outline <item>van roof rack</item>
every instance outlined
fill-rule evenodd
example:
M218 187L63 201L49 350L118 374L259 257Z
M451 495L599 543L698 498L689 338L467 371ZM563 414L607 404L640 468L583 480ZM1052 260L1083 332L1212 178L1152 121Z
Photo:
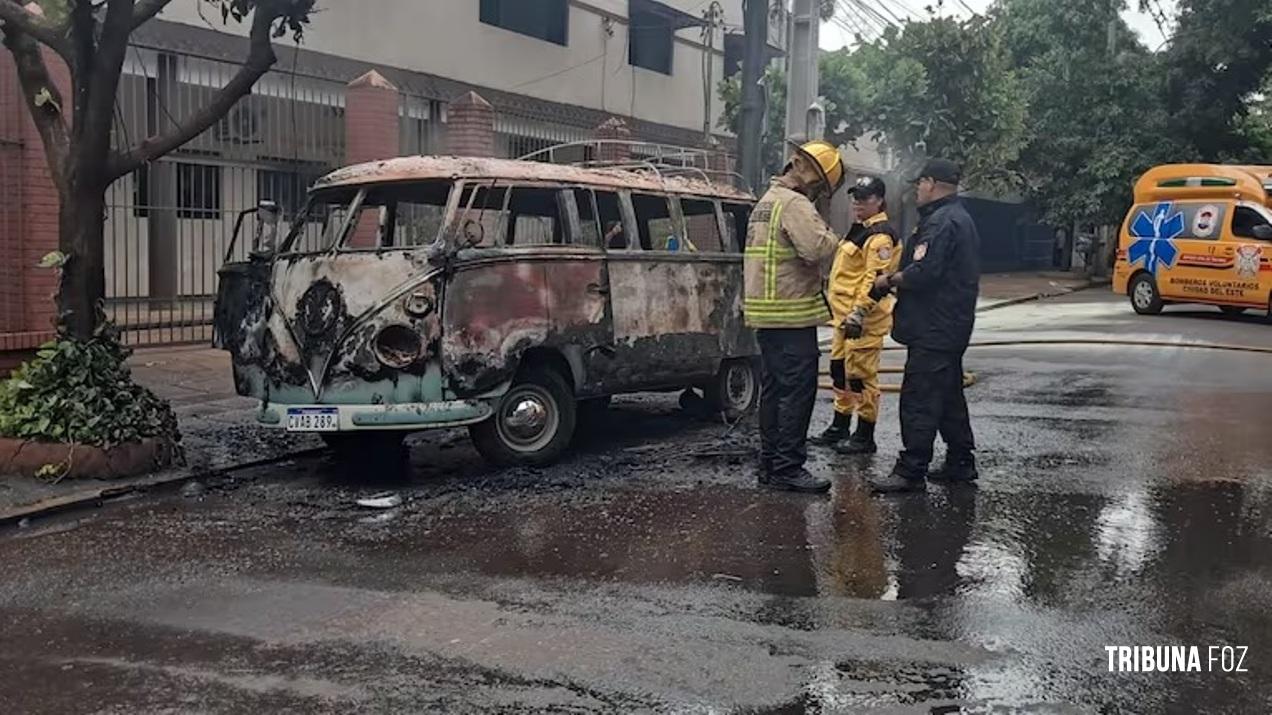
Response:
M683 177L699 179L708 183L723 183L741 186L744 180L739 173L712 167L713 162L718 162L722 152L704 149L632 140L592 139L557 144L517 157L521 161L536 161L570 165L585 168L601 168L647 172L662 178ZM626 154L626 158L609 160L594 158L608 154ZM580 154L585 158L577 159Z

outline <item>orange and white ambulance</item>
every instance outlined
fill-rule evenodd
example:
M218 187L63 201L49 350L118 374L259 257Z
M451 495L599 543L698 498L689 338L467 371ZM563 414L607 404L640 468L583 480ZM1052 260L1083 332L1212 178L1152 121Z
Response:
M1238 314L1248 309L1272 311L1272 166L1179 164L1154 167L1141 177L1134 188L1134 202L1120 230L1112 290L1128 296L1136 313L1155 314L1170 303L1198 303L1215 305L1227 313Z

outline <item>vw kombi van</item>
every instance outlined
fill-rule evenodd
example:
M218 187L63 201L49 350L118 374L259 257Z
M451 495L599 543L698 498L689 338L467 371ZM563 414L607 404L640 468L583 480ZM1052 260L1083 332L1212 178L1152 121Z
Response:
M1227 313L1238 314L1249 309L1272 310L1272 166L1248 166L1181 164L1157 166L1143 175L1135 185L1134 202L1121 228L1114 272L1113 291L1128 296L1137 314L1156 314L1169 303L1198 303L1215 305Z
M337 170L316 182L301 213L270 237L277 216L268 204L258 211L256 236L248 259L227 262L220 271L215 320L216 344L231 353L237 392L260 400L258 422L284 430L319 433L334 446L382 450L395 447L411 431L467 425L481 455L497 463L544 464L563 452L579 423L620 393L700 388L717 410L736 416L753 407L758 395L755 340L743 323L741 259L752 196L692 171L667 171L651 165L606 168L496 159L417 156L367 163Z

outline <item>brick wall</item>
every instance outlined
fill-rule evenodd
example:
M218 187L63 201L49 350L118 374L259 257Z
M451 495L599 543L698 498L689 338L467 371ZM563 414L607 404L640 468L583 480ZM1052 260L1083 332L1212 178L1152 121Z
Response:
M55 314L56 273L35 267L42 257L58 247L58 199L39 136L23 102L11 56L3 51L0 58L0 147L4 160L0 175L0 199L7 208L0 212L0 304L0 354L1 364L53 337L53 322ZM54 82L69 98L70 74L62 61L46 50L45 59Z

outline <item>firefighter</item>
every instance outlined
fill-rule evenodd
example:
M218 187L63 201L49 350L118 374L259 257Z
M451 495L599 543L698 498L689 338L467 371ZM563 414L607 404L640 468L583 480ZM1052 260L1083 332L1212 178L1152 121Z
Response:
M900 270L876 279L874 295L897 289L893 337L908 348L900 399L900 416L903 450L888 477L871 483L876 492L895 492L925 489L925 480L970 483L978 477L973 455L975 447L963 386L963 357L972 333L979 286L979 237L974 223L957 194L962 172L956 163L936 158L928 162L915 180L920 223L903 256ZM938 472L928 473L938 432L947 445L946 465Z
M833 422L825 431L813 439L816 444L833 445L840 454L870 454L877 450L874 435L880 399L878 372L883 343L892 326L893 295L871 298L874 281L879 276L896 270L900 259L899 241L886 213L886 186L880 178L862 175L851 190L856 221L837 251L829 278L829 293L835 331L832 338L830 370L835 393ZM856 432L850 430L854 413L857 417Z
M816 396L820 355L816 328L832 318L823 289L824 267L835 253L840 239L816 211L815 203L828 198L843 184L844 168L837 148L825 141L814 141L797 146L782 175L775 178L752 212L748 228L744 262L744 311L747 325L755 329L762 362L760 417L761 446L759 482L770 488L806 492L824 492L830 488L830 482L812 475L804 469L808 428Z

